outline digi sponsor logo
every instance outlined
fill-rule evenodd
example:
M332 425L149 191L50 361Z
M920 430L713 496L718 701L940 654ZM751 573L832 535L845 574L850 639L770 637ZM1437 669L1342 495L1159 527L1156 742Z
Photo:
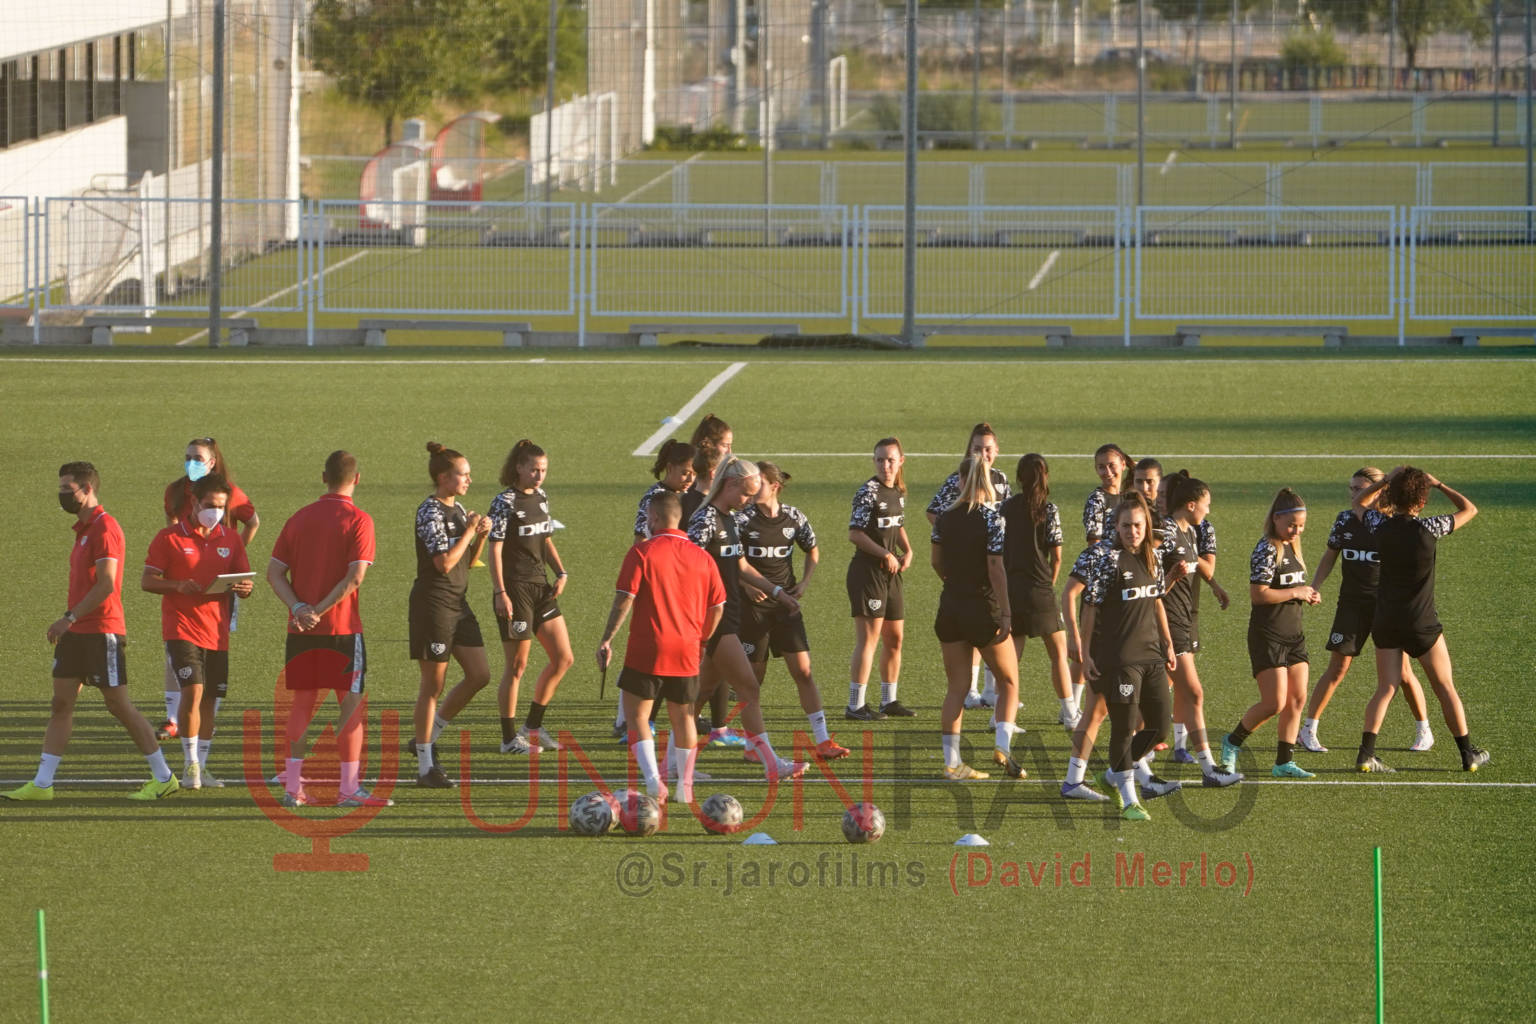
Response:
M746 549L747 558L789 558L792 550L790 546L763 546L749 545Z
M544 535L553 533L553 523L549 519L539 523L530 525L519 525L517 529L517 536L522 537L526 537Z
M1278 586L1282 587L1297 586L1304 584L1305 580L1305 571L1295 571L1297 572L1284 573L1280 574L1278 580Z
M1144 586L1123 588L1121 592L1121 600L1126 602L1143 599L1161 597L1161 588L1155 584L1149 584Z
M1345 548L1340 550L1345 561L1379 563L1379 557L1378 552L1372 551L1366 551Z
M724 544L719 547L719 558L737 558L742 557L744 550L743 545L739 544Z
M901 514L894 516L883 516L877 517L876 522L877 528L882 529L889 529L898 528L903 525L904 518Z

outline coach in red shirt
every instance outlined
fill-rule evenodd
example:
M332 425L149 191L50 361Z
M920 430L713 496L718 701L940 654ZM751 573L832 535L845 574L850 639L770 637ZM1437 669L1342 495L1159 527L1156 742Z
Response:
M129 701L126 690L125 623L121 598L121 570L125 554L125 539L118 522L99 505L99 474L90 462L69 462L60 467L58 497L62 510L75 516L74 538L69 561L68 605L63 616L49 626L46 637L55 647L51 712L35 779L1 795L7 800L53 800L53 779L72 732L74 708L83 685L101 688L105 705L120 722L151 766L153 778L129 798L149 801L178 792L179 784L167 765L148 720Z
M664 801L668 792L659 772L649 720L652 703L659 697L667 700L676 751L680 802L691 803L697 738L692 709L698 695L698 674L702 647L721 621L727 596L714 560L678 529L682 505L677 494L665 490L652 498L647 511L650 539L635 544L627 553L618 578L614 603L596 656L601 670L611 661L611 642L632 607L635 613L618 685L623 693L629 742L650 794Z
M328 493L298 511L285 523L275 544L267 572L268 583L290 611L284 680L293 697L286 730L290 748L285 774L285 806L295 807L310 804L300 778L305 734L323 690L334 690L341 705L336 733L341 760L338 806L390 806L392 801L372 796L360 787L359 772L363 740L366 657L357 592L375 556L375 536L372 518L353 504L352 495L361 478L354 455L337 450L328 457L322 474Z
M205 769L219 704L227 695L229 675L229 638L233 604L226 595L230 591L245 599L254 590L250 579L240 579L227 586L218 584L218 576L250 572L246 551L240 535L225 524L234 489L221 475L210 474L192 484L194 503L188 515L157 533L148 550L140 588L162 596L162 631L168 669L181 690L177 723L186 762L182 788L223 787L223 783Z

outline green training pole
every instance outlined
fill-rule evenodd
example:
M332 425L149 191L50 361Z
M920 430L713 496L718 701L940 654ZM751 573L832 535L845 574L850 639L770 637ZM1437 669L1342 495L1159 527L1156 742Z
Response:
M1381 847L1374 847L1374 886L1376 977L1376 1021L1380 1024L1384 1021L1384 969Z
M48 979L46 944L45 916L43 909L38 909L37 914L38 954L38 973L40 1008L40 1018L43 1024L49 1024Z

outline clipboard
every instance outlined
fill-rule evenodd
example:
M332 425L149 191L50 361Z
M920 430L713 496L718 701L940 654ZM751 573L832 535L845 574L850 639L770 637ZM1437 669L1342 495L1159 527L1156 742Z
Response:
M241 581L253 579L257 575L253 572L220 574L206 587L204 593L212 594L230 592L234 584Z

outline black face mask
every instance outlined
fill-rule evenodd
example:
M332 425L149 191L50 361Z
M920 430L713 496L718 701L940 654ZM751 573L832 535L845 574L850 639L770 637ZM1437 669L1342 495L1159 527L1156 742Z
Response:
M62 510L70 514L77 514L83 507L83 500L76 494L72 492L60 492L58 495L59 503Z

